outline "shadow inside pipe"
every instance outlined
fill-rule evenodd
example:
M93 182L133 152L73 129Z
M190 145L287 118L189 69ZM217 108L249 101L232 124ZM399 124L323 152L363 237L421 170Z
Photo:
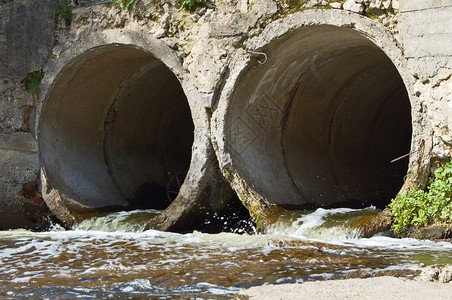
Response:
M42 108L39 132L41 157L48 186L58 191L61 200L54 205L63 205L75 215L89 211L146 208L165 209L176 196L190 166L191 152L194 136L194 127L189 105L180 83L172 71L150 53L135 47L124 45L109 45L95 48L73 59L55 80ZM179 177L174 180L174 173Z
M395 66L385 53L369 39L353 29L322 25L301 28L273 41L260 51L267 53L268 61L262 65L253 60L242 72L233 91L226 119L226 150L231 156L233 167L253 190L271 203L292 208L327 207L361 207L372 205L383 207L395 196L402 186L408 167L408 159L390 163L393 159L409 152L411 143L411 106L404 83Z

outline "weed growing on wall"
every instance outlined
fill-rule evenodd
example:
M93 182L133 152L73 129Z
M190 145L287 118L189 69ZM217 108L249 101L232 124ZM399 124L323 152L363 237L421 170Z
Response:
M26 90L32 94L33 95L38 95L39 93L40 85L42 80L44 76L44 72L41 70L37 71L35 71L31 73L30 73L26 76L25 81Z
M136 5L139 0L114 0L113 3L119 5L121 5L124 10L128 10L128 9L131 5L132 7Z
M68 25L71 21L73 16L72 7L65 2L58 1L60 2L56 2L54 8L54 12L56 21L59 21L64 20Z
M303 5L304 4L308 1L304 0L285 0L284 2L291 7L297 9L295 10L299 10Z
M452 225L452 160L435 171L435 178L428 188L428 192L420 190L414 190L405 194L399 194L391 203L389 207L393 215L393 221L392 230L397 234L404 234L410 226L419 227L433 224L448 225Z
M205 0L178 0L181 5L184 9L188 11L192 11L199 7L205 6Z

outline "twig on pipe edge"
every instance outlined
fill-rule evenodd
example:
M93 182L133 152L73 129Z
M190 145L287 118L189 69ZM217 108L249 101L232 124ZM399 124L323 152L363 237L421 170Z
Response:
M423 139L420 146L417 150L414 150L406 154L392 160L389 162L393 163L399 160L409 156L414 153L421 151L423 151L424 146L425 142Z

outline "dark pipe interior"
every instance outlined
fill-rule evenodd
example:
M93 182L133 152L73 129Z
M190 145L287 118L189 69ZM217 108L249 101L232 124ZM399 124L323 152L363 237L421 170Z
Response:
M315 26L300 30L271 43L265 51L270 60L264 65L251 64L241 76L233 97L232 107L227 117L229 123L228 146L233 158L235 168L255 190L271 202L289 207L345 205L355 207L372 204L382 208L400 189L407 171L407 159L390 164L392 159L409 152L411 140L411 111L409 99L403 82L397 70L385 53L369 40L351 29L328 26Z
M69 205L93 208L112 206L126 206L132 208L165 208L174 197L188 170L190 162L194 128L188 103L181 86L174 74L160 61L147 52L130 46L112 45L94 49L75 59L72 65L65 70L55 82L42 111L40 127L40 144L43 164L50 186L58 190ZM173 192L168 200L168 188L169 184ZM176 176L180 184L170 184Z

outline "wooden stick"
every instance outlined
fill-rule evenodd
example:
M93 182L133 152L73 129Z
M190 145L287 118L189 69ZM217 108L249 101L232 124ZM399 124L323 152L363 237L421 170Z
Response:
M415 150L411 152L401 156L390 161L392 163L393 163L404 158L409 156L414 153L419 151L419 149L417 150Z
M389 162L393 163L406 157L410 156L412 154L420 151L423 150L425 142L423 139L420 146L417 150L414 150L406 154L392 160Z

